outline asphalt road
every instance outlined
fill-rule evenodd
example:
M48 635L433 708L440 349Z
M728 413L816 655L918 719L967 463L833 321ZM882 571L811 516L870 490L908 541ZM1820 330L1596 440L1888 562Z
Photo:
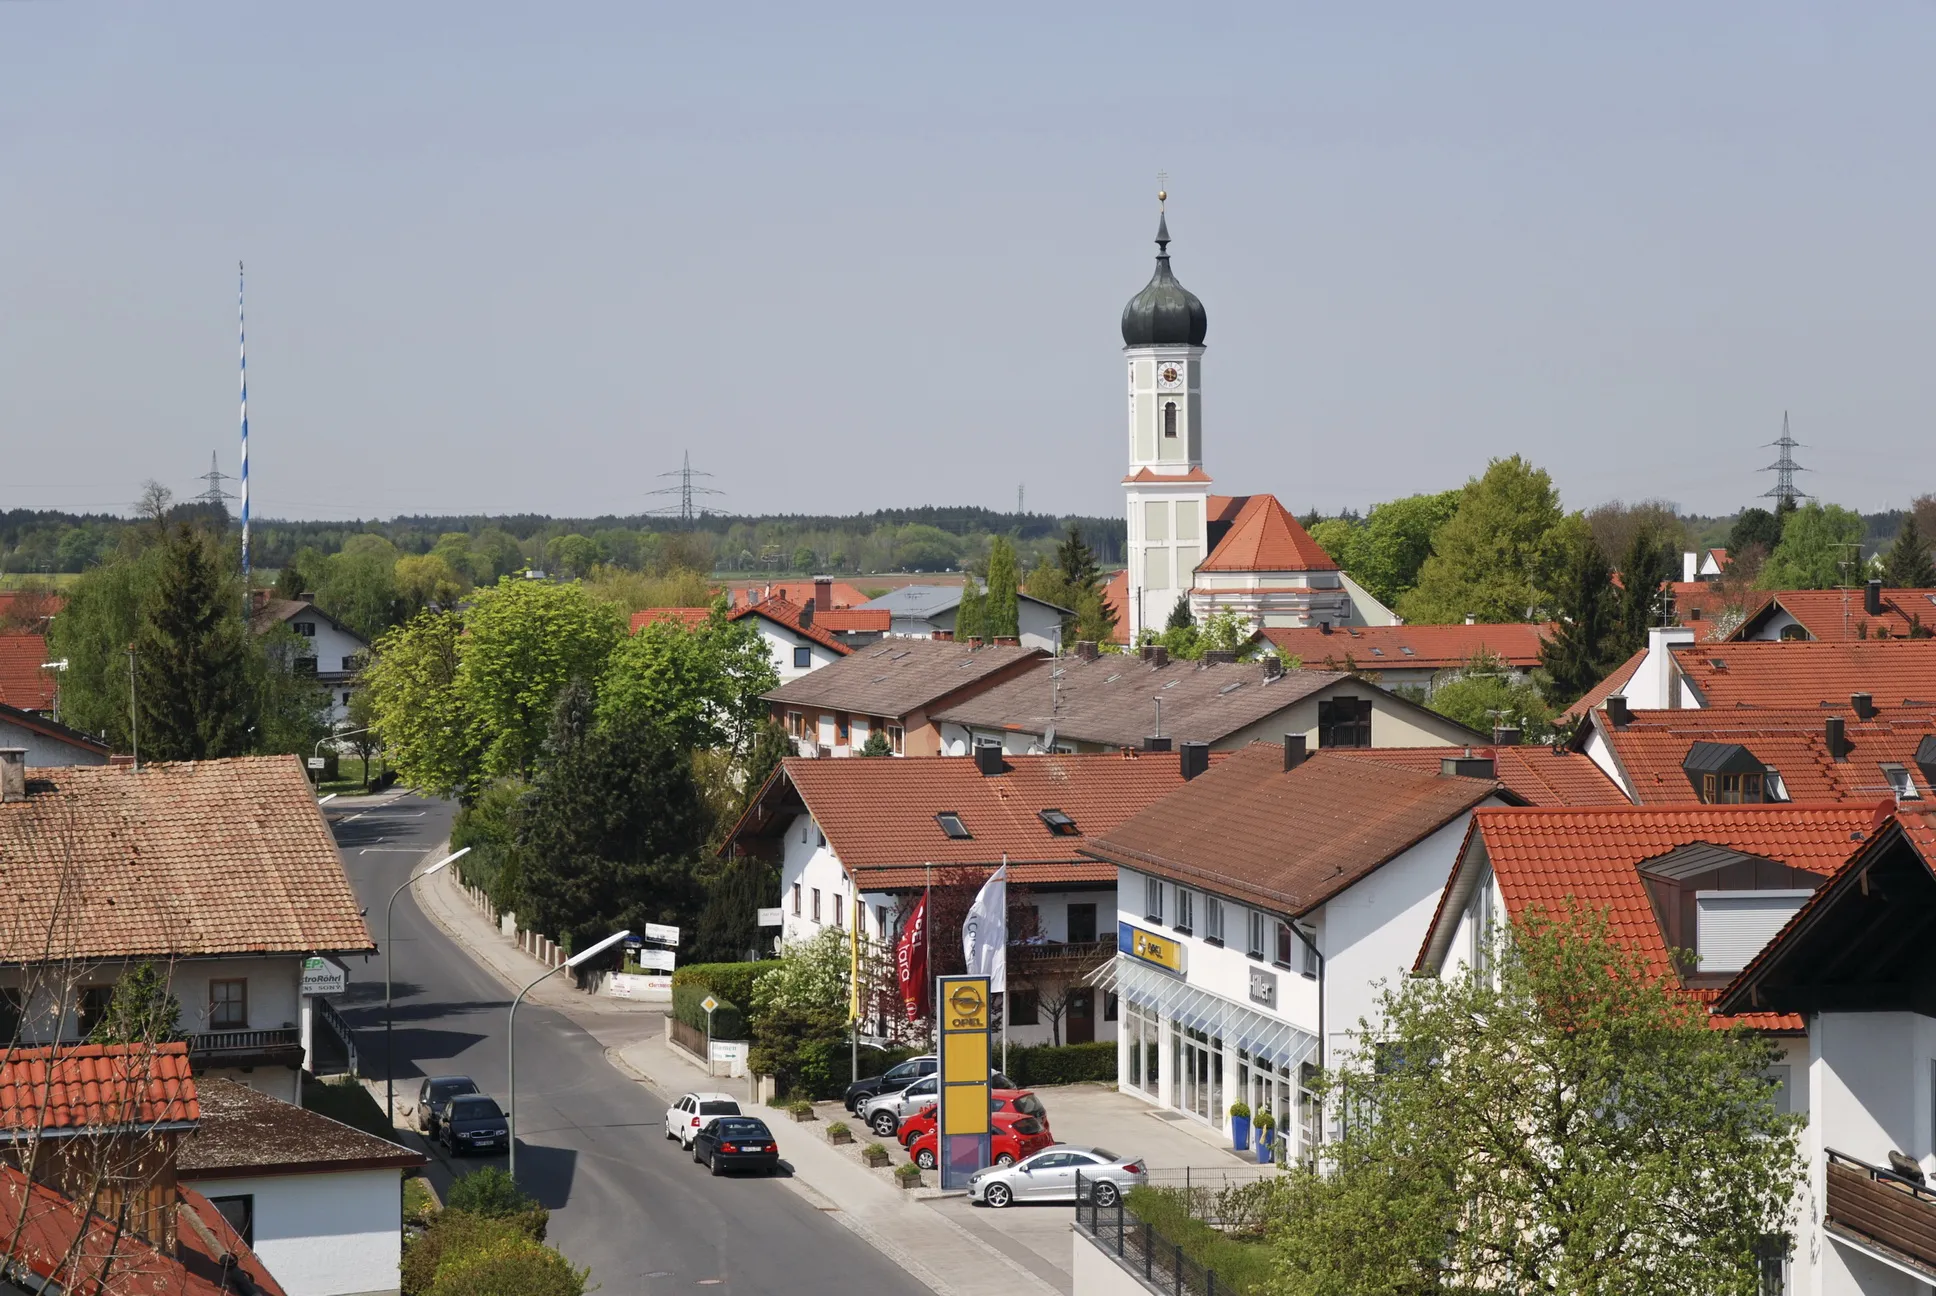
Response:
M712 1177L662 1137L666 1096L653 1094L608 1063L603 1047L662 1029L658 1015L587 1012L599 1039L563 1014L527 1001L519 1010L519 1180L553 1212L549 1238L609 1296L708 1290L780 1296L931 1296L928 1289L779 1180ZM421 912L408 891L397 902L389 948L363 962L351 961L351 984L337 1003L355 1031L364 1075L384 1075L383 957L394 952L394 1078L400 1103L426 1074L466 1073L503 1103L507 1084L506 1020L512 996ZM384 909L392 891L448 832L453 809L447 804L406 795L392 804L337 818L335 832L348 876L365 906L372 937L384 944ZM776 1125L784 1157L786 1130Z

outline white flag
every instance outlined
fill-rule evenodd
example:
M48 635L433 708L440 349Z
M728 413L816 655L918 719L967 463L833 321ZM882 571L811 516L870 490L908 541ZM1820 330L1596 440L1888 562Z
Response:
M1005 993L1006 939L1006 867L1005 863L988 880L979 893L964 922L963 935L966 974L973 976L988 976L990 993Z

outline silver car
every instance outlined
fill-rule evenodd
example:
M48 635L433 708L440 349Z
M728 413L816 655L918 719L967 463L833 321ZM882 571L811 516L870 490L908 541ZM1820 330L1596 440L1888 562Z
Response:
M903 1088L863 1100L856 1113L881 1138L891 1138L898 1132L902 1119L917 1112L926 1105L938 1101L938 1076L931 1074L912 1081Z
M1019 1201L1076 1201L1079 1178L1082 1197L1106 1208L1115 1206L1126 1189L1147 1183L1147 1170L1141 1159L1128 1159L1102 1148L1056 1144L1012 1165L986 1168L971 1175L968 1185L968 1200L999 1209Z

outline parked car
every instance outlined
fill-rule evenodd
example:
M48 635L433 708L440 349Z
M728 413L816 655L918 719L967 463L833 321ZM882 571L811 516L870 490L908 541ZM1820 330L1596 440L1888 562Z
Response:
M683 1148L690 1148L696 1135L706 1126L722 1116L737 1116L742 1113L738 1101L728 1094L713 1092L684 1094L666 1113L665 1135L667 1139L677 1139Z
M1033 1119L1048 1136L1044 1144L1054 1142L1046 1109L1034 1092L1026 1090L996 1089L990 1095L991 1122L997 1129L1005 1129L1024 1119ZM909 1147L915 1139L932 1130L938 1121L938 1103L929 1103L917 1112L904 1118L896 1135L904 1147Z
M1008 1127L997 1126L990 1134L990 1156L992 1165L1003 1166L1013 1164L1036 1152L1052 1146L1053 1141L1034 1117L1021 1117ZM930 1128L907 1144L912 1162L923 1169L934 1169L938 1163L939 1139L935 1130Z
M418 1097L418 1110L427 1138L436 1139L439 1132L439 1123L444 1108L453 1097L481 1092L475 1082L467 1076L447 1076L427 1077L421 1082Z
M441 1119L441 1141L453 1157L479 1151L508 1150L510 1133L506 1116L494 1099L482 1094L462 1094L449 1099Z
M1058 1144L1007 1167L993 1167L975 1172L968 1181L968 1200L999 1209L1018 1201L1076 1201L1080 1174L1082 1195L1103 1207L1115 1206L1126 1189L1147 1183L1147 1172L1142 1160L1119 1157L1107 1149Z
M862 1102L856 1111L866 1125L882 1138L897 1136L904 1118L937 1101L939 1088L937 1076L931 1075L914 1081L902 1089L885 1092ZM1015 1089L1014 1083L1001 1073L991 1071L990 1090Z
M692 1154L695 1162L706 1165L715 1176L734 1169L750 1169L771 1175L779 1168L777 1143L769 1128L758 1118L728 1115L717 1118L699 1130L692 1140Z
M938 1065L938 1056L924 1055L904 1060L881 1074L853 1081L847 1088L844 1095L844 1104L850 1112L859 1113L859 1103L883 1092L900 1089L917 1080L935 1073Z

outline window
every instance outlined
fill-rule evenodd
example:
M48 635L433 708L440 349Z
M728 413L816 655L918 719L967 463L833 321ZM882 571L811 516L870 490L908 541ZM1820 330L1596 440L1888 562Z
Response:
M1177 407L1175 401L1165 401L1163 412L1163 435L1167 438L1173 438L1177 436Z
M346 673L355 671L360 668L357 657L351 656L341 658L341 671Z
M1097 905L1093 903L1072 903L1067 906L1066 924L1067 928L1067 940L1071 943L1087 943L1097 940Z
M1009 1025L1039 1025L1039 1000L1037 991L1031 987L1016 987L1007 991Z
M1366 748L1371 746L1371 724L1372 704L1369 698L1340 697L1319 701L1319 748Z
M844 896L838 892L834 892L831 898L832 904L832 925L836 927L844 926Z
M1146 893L1145 916L1148 921L1160 923L1163 919L1163 882L1156 878L1146 878Z
M1315 1091L1318 1068L1313 1064L1303 1062L1300 1066L1298 1100L1299 1114L1300 1156L1308 1162L1313 1159L1321 1136L1321 1106Z
M811 891L811 919L818 924L821 920L821 890L814 887Z
M798 739L805 737L806 731L803 714L798 711L788 710L786 714L786 728L789 736Z
M1897 764L1883 764L1881 769L1894 795L1900 799L1919 799L1919 794L1914 785L1912 778L1904 766Z
M1206 940L1222 944L1224 940L1224 910L1222 902L1215 897L1205 896L1204 934Z
M812 665L811 649L807 646L794 646L793 651L793 666L798 669L809 669Z
M905 734L903 726L890 724L885 726L885 731L891 751L896 755L903 755L905 747Z
M792 885L792 911L794 916L800 916L802 912L802 886L799 882Z
M1038 812L1040 818L1052 834L1060 836L1072 836L1079 835L1079 830L1074 820L1060 809L1050 808Z
M845 713L841 713L836 716L835 724L836 732L836 744L846 744L850 742L851 733L850 718Z
M241 1238L246 1245L253 1247L253 1194L211 1197L209 1201Z
M0 990L0 1050L4 1050L19 1040L24 1014L24 996L22 990L7 988Z
M1287 968L1292 967L1294 951L1297 941L1288 923L1279 920L1275 926L1275 952L1274 963Z
M1248 933L1247 950L1249 957L1261 959L1266 958L1266 920L1264 915L1255 911L1248 911Z
M83 1038L89 1036L105 1017L112 999L113 988L109 985L82 988L77 1009L77 1028Z
M294 631L299 637L314 638L316 634L316 626L314 622L304 621L298 621L291 624Z
M948 838L956 840L964 840L971 839L971 834L966 828L959 814L955 812L940 812L935 816L937 823Z
M1315 979L1319 974L1320 961L1314 932L1309 927L1299 926L1298 931L1303 938L1297 940L1299 955L1297 962L1301 975L1307 978Z
M1119 1002L1117 993L1109 990L1105 993L1104 1006L1104 1021L1109 1022L1116 1022L1119 1017Z
M1759 1272L1759 1291L1762 1296L1785 1296L1788 1290L1787 1259L1793 1244L1787 1235L1768 1235L1759 1240L1756 1250Z
M312 678L318 674L318 666L317 659L312 656L297 656L291 661L292 673L299 677Z
M1195 893L1179 885L1176 889L1176 916L1174 925L1175 929L1186 934L1193 930L1194 924Z
M210 980L209 987L209 1025L211 1030L246 1029L248 1024L247 999L247 983L245 979Z
M1703 778L1702 800L1710 804L1761 804L1764 800L1764 775L1759 773L1706 774Z
M886 905L875 905L876 930L877 939L884 942L887 938L888 922L888 913Z

